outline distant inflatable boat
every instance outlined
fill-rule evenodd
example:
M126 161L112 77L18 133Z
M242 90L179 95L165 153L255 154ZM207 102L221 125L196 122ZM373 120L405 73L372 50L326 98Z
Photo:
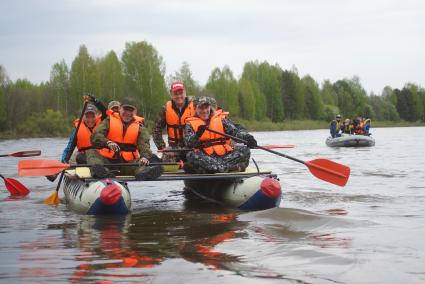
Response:
M375 144L375 139L370 136L362 135L358 135L344 134L340 137L333 138L329 136L326 140L326 145L330 147L365 147L374 146Z

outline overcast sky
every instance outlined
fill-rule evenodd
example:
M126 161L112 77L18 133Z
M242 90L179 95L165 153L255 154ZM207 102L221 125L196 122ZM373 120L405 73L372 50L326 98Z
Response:
M120 56L127 42L145 40L152 44L164 59L167 74L175 73L184 61L188 62L196 80L201 84L205 84L213 68L229 65L236 78L240 77L244 63L251 60L267 61L272 64L277 63L284 69L289 69L295 64L301 76L309 74L320 83L325 79L333 81L358 75L365 89L380 94L385 85L400 88L407 82L413 82L425 87L425 0L320 0L275 0L251 1L247 0L217 1L196 0L152 1L130 0L61 0L0 0L0 65L4 65L11 80L26 78L35 83L48 80L52 65L64 59L70 67L81 44L86 44L90 54L96 57L103 56L112 49Z

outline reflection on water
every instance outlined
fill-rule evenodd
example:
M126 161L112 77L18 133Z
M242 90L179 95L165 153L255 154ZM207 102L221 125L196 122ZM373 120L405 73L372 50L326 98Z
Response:
M77 282L95 279L111 280L139 277L154 278L154 273L148 273L145 269L155 267L166 259L179 258L195 263L201 263L213 270L228 269L231 263L240 262L239 257L222 252L216 248L217 244L239 237L243 237L242 229L246 226L246 222L238 221L235 212L162 211L146 211L121 217L93 216L80 216L77 223L53 224L48 225L47 230L61 231L61 237L39 239L21 246L22 253L19 259L21 266L20 280L25 280L29 278L49 278L62 275L61 267L56 267L56 263L65 257L75 264L72 274L69 278L72 282Z
M257 140L265 144L296 144L295 148L278 150L303 160L324 157L350 166L352 174L346 188L340 188L315 179L303 165L256 150L252 154L261 168L268 168L278 174L282 184L283 198L280 208L257 212L240 212L219 207L215 204L185 201L182 191L182 182L148 182L131 184L134 211L130 215L122 217L99 217L76 215L61 204L57 208L44 205L43 201L57 186L43 178L19 178L16 172L17 158L5 158L0 161L0 174L18 179L32 191L24 198L11 197L0 184L0 281L6 283L24 282L121 283L363 283L425 283L424 202L425 160L418 147L425 143L425 128L375 129L373 134L377 142L376 147L342 149L326 147L324 143L328 130L256 133ZM26 139L13 141L0 142L0 152L12 152L27 149L27 145L39 145L44 158L57 159L66 143L65 139Z

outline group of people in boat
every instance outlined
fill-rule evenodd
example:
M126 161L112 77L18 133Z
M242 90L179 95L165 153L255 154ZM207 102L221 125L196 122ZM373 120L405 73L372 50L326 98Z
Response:
M358 117L353 119L347 118L343 120L340 114L337 114L335 118L330 125L330 133L333 138L341 137L342 134L346 134L365 135L369 136L371 132L369 132L371 121L369 118Z
M257 140L241 126L232 122L229 118L229 113L218 107L214 98L202 96L195 98L187 98L184 82L173 82L170 88L170 100L161 108L152 131L153 140L156 146L163 154L162 159L152 153L149 142L150 135L144 124L144 118L137 115L138 104L134 98L126 97L121 102L111 101L106 108L100 100L90 96L83 96L87 103L81 123L78 119L74 121L74 129L62 156L62 162L74 161L80 164L89 164L92 176L96 178L114 177L118 173L122 175L134 175L137 180L153 180L159 177L163 172L163 166L155 164L164 161L184 161L184 171L190 173L209 173L243 171L248 166L250 157L250 148L257 148ZM236 145L228 138L218 133L227 134L245 140L247 145ZM168 147L163 138L163 129L167 130ZM111 164L131 163L131 166L115 167ZM78 151L71 156L76 146Z

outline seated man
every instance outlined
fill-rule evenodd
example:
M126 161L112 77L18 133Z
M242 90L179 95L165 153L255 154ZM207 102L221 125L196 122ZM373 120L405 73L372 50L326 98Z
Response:
M341 136L340 131L341 126L340 123L341 119L341 115L339 114L337 114L335 120L332 121L330 125L330 133L333 139L334 138L339 137Z
M235 126L232 122L227 119L225 114L213 110L211 106L211 100L206 97L200 97L196 102L196 112L194 117L186 119L185 136L185 143L188 148L193 148L194 150L187 153L184 171L191 173L208 173L244 171L249 164L250 152L249 148L253 148L257 147L257 142L252 135L248 134L243 128ZM232 147L227 137L208 131L207 127L213 130L228 134L247 141L247 146Z
M347 119L345 119L341 126L341 129L342 133L347 134L352 134L354 133L353 128L353 124L352 126L351 121L348 117Z
M92 145L99 150L90 149L87 153L87 162L91 165L91 171L94 178L102 178L114 176L103 165L118 163L139 163L139 166L117 167L109 167L112 169L119 170L121 175L134 175L137 180L150 180L155 179L161 175L163 171L162 167L158 166L148 167L149 163L153 161L160 161L159 158L152 154L149 143L149 136L143 124L144 118L136 116L137 110L134 98L125 98L122 102L118 113L112 113L103 121L99 125L91 136Z
M356 135L363 135L365 134L364 129L364 124L363 119L362 117L358 117L354 120L353 124L354 132Z
M371 120L372 119L368 118L366 120L365 118L363 125L364 123L363 129L364 127L364 135L370 136L372 134L369 132L370 128Z

